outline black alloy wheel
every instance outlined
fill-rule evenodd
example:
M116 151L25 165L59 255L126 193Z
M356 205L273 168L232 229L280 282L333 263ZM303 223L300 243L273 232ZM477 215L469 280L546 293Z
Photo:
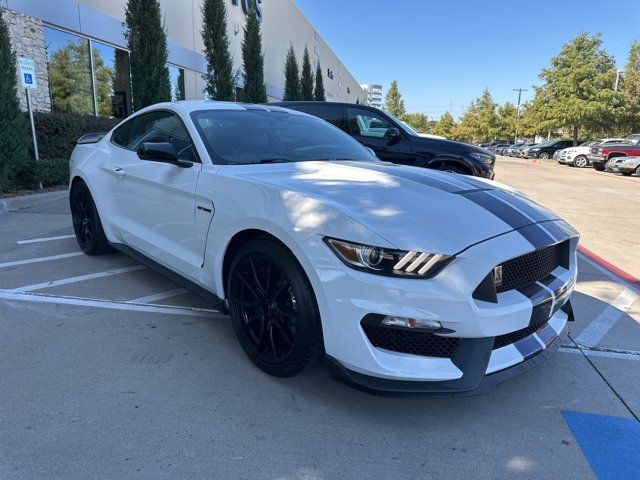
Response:
M245 352L258 367L270 374L278 376L293 376L323 357L323 345L320 318L311 286L302 269L286 248L267 237L250 242L240 249L233 262L230 270L227 290L231 315L235 332Z
M98 255L111 252L112 250L105 236L96 207L88 187L81 179L73 185L70 195L70 207L72 215L72 222L77 242L81 249L88 255Z

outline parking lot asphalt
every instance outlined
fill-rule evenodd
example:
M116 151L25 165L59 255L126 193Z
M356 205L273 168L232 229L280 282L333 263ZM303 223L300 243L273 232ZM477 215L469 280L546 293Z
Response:
M552 160L528 160L500 156L496 166L496 180L510 185L526 193L561 216L581 232L581 244L636 277L640 279L640 178L636 177L597 171L591 168L577 168L559 164Z
M640 301L637 292L615 280L599 267L580 257L578 284L573 299L576 320L564 345L548 362L504 383L487 395L472 398L429 400L370 396L335 382L322 367L288 380L271 377L256 369L241 351L228 319L176 285L119 254L96 257L83 256L75 243L66 199L0 216L0 479L137 478L161 479L250 478L262 479L408 478L540 479L637 478L640 453ZM550 167L532 167L499 161L499 180L544 196L541 202L555 209L569 188L544 187L536 183L560 181ZM608 189L589 189L595 203L610 201ZM612 221L613 238L622 238L629 225ZM597 232L582 231L599 255ZM589 178L590 173L571 169L576 178ZM581 229L580 225L560 207L558 211Z

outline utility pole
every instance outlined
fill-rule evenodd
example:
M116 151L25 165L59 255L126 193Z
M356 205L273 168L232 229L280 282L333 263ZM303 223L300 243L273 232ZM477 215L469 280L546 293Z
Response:
M617 70L616 74L616 78L615 82L614 91L618 91L620 77L624 74L624 71L622 70Z
M520 108L522 92L524 92L528 91L528 89L518 88L517 89L513 89L513 91L518 91L517 110L516 127L514 139L514 143L517 143L518 131Z

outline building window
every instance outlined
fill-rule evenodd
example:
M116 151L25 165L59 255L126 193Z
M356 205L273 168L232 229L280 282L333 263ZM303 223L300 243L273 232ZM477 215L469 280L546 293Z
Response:
M48 74L52 111L98 115L107 117L126 118L131 112L131 102L129 56L128 52L50 27L44 26L44 32L48 63Z
M171 88L171 101L185 100L185 79L184 77L185 73L184 69L171 65L167 65L169 72Z
M126 118L131 112L130 73L128 52L98 42L92 41L93 61L97 109L100 116L119 118Z
M48 72L51 103L53 111L86 114L95 114L91 68L91 60L89 56L89 41L84 38L66 33L49 27L43 27L48 63Z

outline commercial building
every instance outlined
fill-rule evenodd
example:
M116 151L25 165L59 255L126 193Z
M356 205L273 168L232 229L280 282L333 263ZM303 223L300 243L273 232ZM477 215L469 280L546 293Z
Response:
M366 104L373 107L381 109L383 108L382 91L382 85L374 84L364 84L360 86L366 92Z
M13 47L18 55L35 59L38 89L32 92L33 108L44 111L63 111L123 118L131 113L131 97L129 63L129 53L123 31L126 0L4 0L4 17L9 26ZM284 82L284 62L288 48L292 44L301 62L305 45L309 51L314 67L320 61L327 101L364 102L367 95L292 0L226 0L228 33L237 81L237 94L241 94L243 84L241 46L248 8L256 8L262 27L266 87L269 101L282 100ZM203 53L201 0L160 0L168 37L168 63L174 99L203 99L207 66ZM22 108L26 106L25 93L20 91Z

